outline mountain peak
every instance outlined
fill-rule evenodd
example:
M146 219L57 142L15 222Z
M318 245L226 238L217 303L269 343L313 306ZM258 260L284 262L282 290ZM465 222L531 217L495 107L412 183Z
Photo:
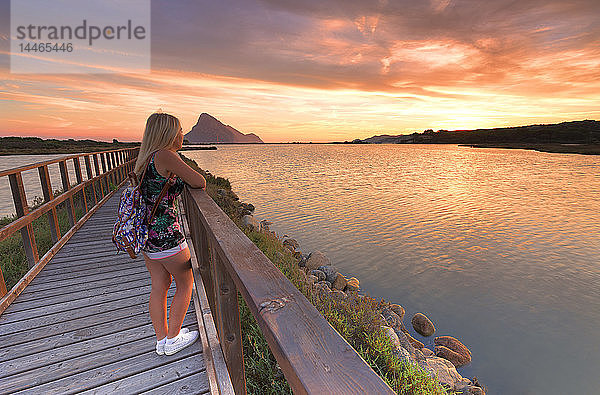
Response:
M263 141L256 135L252 133L244 134L232 127L224 124L210 114L202 112L200 115L196 124L184 137L191 143L263 143Z

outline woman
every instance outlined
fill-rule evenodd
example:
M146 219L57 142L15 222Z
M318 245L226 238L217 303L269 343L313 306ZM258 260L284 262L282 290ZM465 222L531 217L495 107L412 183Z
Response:
M152 207L170 175L175 175L175 183L169 187L163 199L159 203L154 216L149 226L149 234L148 241L143 250L146 265L151 277L151 290L149 304L150 315L157 338L156 351L159 355L171 355L194 343L198 336L198 331L189 331L181 327L189 305L192 292L193 280L190 259L190 252L178 219L175 200L182 192L185 185L195 188L205 189L206 183L204 177L186 164L176 151L182 147L183 134L180 122L176 117L165 113L154 113L148 119L134 170L139 179L143 175L140 181L140 190L148 207ZM171 275L176 281L176 291L171 303L168 322L167 321L167 293L171 283Z

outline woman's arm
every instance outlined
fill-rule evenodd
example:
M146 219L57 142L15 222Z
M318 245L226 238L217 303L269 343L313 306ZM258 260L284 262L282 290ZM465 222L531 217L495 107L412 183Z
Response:
M206 181L204 177L184 162L180 157L178 153L167 150L161 150L155 154L155 164L159 172L163 176L169 172L176 174L192 188L199 188L206 189Z

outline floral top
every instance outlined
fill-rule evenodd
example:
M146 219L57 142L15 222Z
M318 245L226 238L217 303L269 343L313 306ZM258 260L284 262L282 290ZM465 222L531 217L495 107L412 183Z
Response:
M175 177L176 181L173 185L169 187L162 200L158 205L154 216L152 222L148 224L148 240L143 250L147 252L157 252L173 248L184 241L185 237L178 219L178 209L175 203L176 198L182 193L185 183L181 178ZM154 164L154 154L153 154L145 174L140 185L140 191L144 199L148 209L147 214L148 218L158 196L168 179L159 174Z

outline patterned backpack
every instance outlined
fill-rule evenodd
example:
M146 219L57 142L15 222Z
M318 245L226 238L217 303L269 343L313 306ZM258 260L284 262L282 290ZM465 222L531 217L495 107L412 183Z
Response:
M129 184L123 191L120 200L118 211L118 218L113 227L113 233L112 240L116 247L117 251L126 251L132 259L135 259L147 242L148 236L148 225L152 220L159 203L163 198L169 187L175 183L175 175L171 174L167 180L151 211L149 219L146 222L147 214L147 207L145 203L140 190L140 186L150 161L148 161L139 182L134 172L129 172Z

